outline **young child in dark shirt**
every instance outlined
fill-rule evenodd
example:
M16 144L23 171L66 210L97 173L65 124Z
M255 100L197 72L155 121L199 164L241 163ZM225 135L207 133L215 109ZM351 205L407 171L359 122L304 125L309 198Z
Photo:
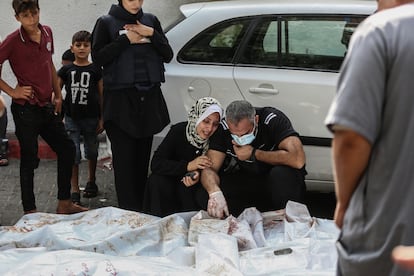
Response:
M83 137L84 143L85 156L88 160L88 181L84 190L83 196L88 198L97 196L98 189L95 179L99 143L97 135L103 131L102 110L102 101L103 85L101 69L96 66L88 60L91 50L91 34L86 31L80 31L73 34L71 49L75 57L74 62L63 66L58 72L58 82L61 89L64 85L67 93L64 101L65 119L65 126L68 134L75 144L76 152L75 163L72 170L71 189L72 202L80 205L79 172L79 166L81 159L81 136Z

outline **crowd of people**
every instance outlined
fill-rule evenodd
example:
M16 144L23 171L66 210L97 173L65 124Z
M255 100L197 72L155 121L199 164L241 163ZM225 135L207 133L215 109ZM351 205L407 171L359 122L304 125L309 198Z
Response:
M79 166L82 154L80 145L83 138L85 157L88 161L88 178L82 197L96 197L99 191L95 175L98 153L98 134L105 130L111 142L115 186L119 208L162 216L185 211L206 210L211 217L221 219L230 215L237 216L246 208L253 206L262 211L283 209L288 200L304 202L305 193L306 157L299 135L286 115L276 107L256 107L244 100L233 101L224 109L216 99L209 97L197 99L188 113L188 120L174 124L150 160L153 137L170 123L168 109L161 90L161 83L165 81L163 65L172 59L173 52L156 16L142 11L143 0L120 0L110 7L109 13L98 18L92 32L80 31L73 35L70 49L62 55L62 66L57 72L51 60L54 49L52 28L39 23L40 8L37 0L13 0L12 5L20 28L5 38L0 45L0 65L8 59L18 83L14 89L0 77L0 89L12 98L11 109L21 150L20 171L21 196L24 213L37 212L34 191L34 170L38 167L37 140L40 135L57 154L58 214L69 214L88 211L82 206L79 179ZM407 275L406 269L414 269L414 223L412 219L414 186L411 168L414 156L410 150L414 132L414 126L411 119L413 90L414 38L410 27L414 25L414 0L378 0L378 12L362 22L350 41L347 55L341 69L336 95L326 119L326 125L333 133L333 160L337 203L334 219L341 232L338 242L338 275ZM5 102L0 94L0 167L8 164L6 131L7 115ZM66 97L61 96L65 87Z
M151 165L151 177L147 180L153 136L167 126L170 122L167 106L161 90L161 83L165 81L163 65L172 59L173 52L157 17L142 10L143 1L120 1L110 7L109 13L98 18L92 32L78 31L73 35L70 47L62 56L62 67L56 71L51 58L54 51L52 29L40 23L40 8L37 0L14 0L12 5L21 27L7 37L0 45L0 62L8 60L19 84L14 89L0 78L0 89L12 98L11 109L21 150L20 173L21 194L24 213L36 212L33 177L39 162L37 155L37 140L40 135L58 155L58 213L74 213L88 210L82 206L79 179L79 165L82 157L81 144L83 139L84 156L88 161L88 178L82 197L95 197L99 191L95 175L98 152L98 134L105 130L111 142L112 157L118 206L127 210L142 211L161 216L177 212L205 208L212 216L221 218L230 214L237 215L246 207L255 206L262 210L283 208L289 199L303 201L305 189L305 156L301 142L287 117L275 108L255 108L245 101L233 102L226 110L227 120L223 120L224 110L216 99L207 97L197 100L189 113L188 121L173 125L166 138L155 152ZM253 186L259 176L264 186L257 188ZM2 100L2 118L6 116L5 106ZM63 87L66 95L62 96Z

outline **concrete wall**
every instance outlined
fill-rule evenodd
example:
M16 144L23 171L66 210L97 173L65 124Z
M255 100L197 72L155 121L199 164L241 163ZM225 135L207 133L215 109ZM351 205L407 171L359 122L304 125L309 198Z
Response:
M55 47L55 54L53 58L56 68L60 68L60 61L62 53L69 47L73 33L80 30L92 30L97 18L102 15L107 13L111 5L118 2L115 0L39 0L40 10L40 23L51 26L54 33ZM186 3L197 2L202 1L190 0L145 0L143 8L145 12L150 12L158 16L164 28L175 21L179 14L179 5ZM2 0L0 3L0 9L1 13L0 20L0 36L3 38L19 27L19 23L14 19L14 12L11 5L12 0ZM3 68L2 77L12 86L17 84L8 64L4 64ZM14 132L14 126L10 110L8 110L9 118L8 132ZM6 100L9 106L10 98L5 94Z

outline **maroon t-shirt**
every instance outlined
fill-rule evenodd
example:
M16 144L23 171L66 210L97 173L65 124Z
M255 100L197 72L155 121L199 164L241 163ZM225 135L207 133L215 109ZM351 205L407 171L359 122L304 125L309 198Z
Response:
M5 39L0 45L0 65L7 59L20 86L32 86L34 93L34 98L29 100L29 104L42 106L50 102L53 90L52 81L52 55L54 51L52 32L49 26L38 25L41 31L41 37L40 44L31 40L26 32L22 27L9 35ZM13 101L24 106L26 100L19 99Z

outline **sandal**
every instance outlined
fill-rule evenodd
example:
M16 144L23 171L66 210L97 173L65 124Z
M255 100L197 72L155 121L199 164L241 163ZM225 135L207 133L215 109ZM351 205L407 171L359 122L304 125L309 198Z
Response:
M0 139L0 166L7 166L9 164L8 155L8 140L6 139Z
M71 199L74 204L81 206L80 197L80 193L78 192L75 192L71 193Z
M7 166L9 163L8 159L0 155L0 166Z
M89 181L91 182L87 182L87 183L84 190L83 195L84 198L92 198L97 196L98 192L98 187L95 182Z

